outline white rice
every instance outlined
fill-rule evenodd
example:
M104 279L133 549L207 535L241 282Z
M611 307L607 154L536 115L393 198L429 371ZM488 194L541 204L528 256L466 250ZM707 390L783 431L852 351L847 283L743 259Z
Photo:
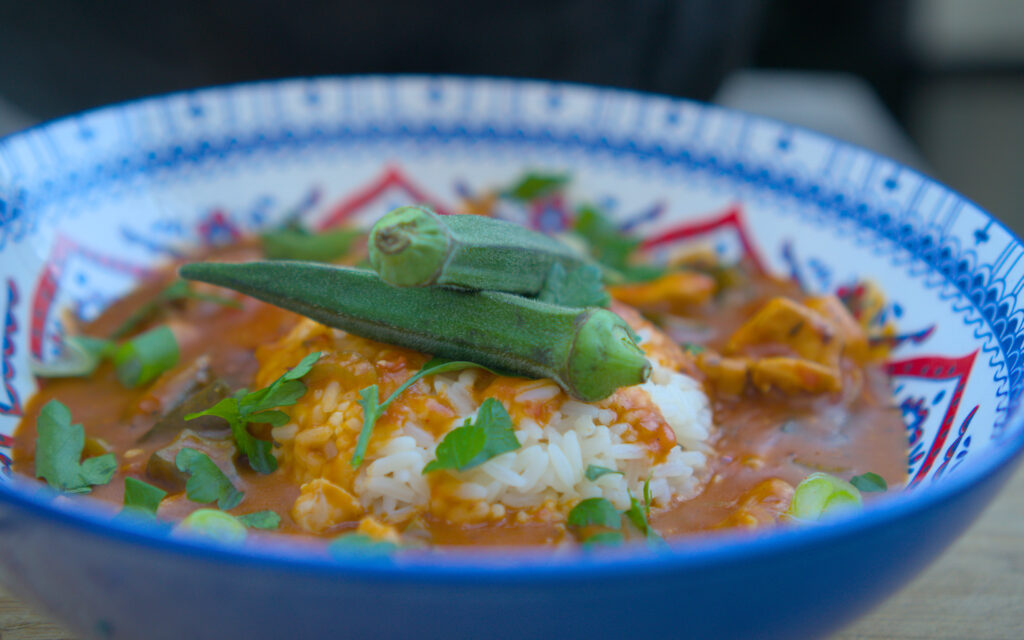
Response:
M504 514L506 508L537 507L551 500L561 505L592 497L605 497L619 509L629 508L630 494L639 497L648 477L654 505L661 506L696 495L706 466L713 421L707 397L695 380L656 364L650 380L641 386L673 430L678 443L660 464L653 464L648 448L622 439L635 428L625 423L609 424L617 417L614 411L571 400L564 402L545 426L527 418L514 425L520 448L491 459L478 467L456 474L459 483L451 498L468 503L465 512L473 517ZM393 523L403 520L427 507L432 495L422 468L433 459L438 440L415 422L406 422L380 450L376 459L362 468L354 483L355 492L366 511ZM472 369L436 376L432 382L435 393L445 396L458 414L449 428L459 427L479 409L471 393L477 373ZM519 391L515 402L541 402L555 397L560 390L548 381ZM618 471L589 481L584 474L590 464Z

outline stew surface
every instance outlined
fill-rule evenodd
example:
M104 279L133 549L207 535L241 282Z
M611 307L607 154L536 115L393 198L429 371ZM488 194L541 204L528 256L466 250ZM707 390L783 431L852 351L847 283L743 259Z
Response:
M790 504L795 486L816 470L846 478L871 472L882 476L891 488L901 487L906 477L906 443L901 413L893 407L880 353L871 345L858 322L841 308L821 335L810 335L807 323L786 319L813 304L820 312L812 318L826 318L841 305L836 299L809 299L794 284L760 275L742 265L728 270L727 282L714 284L712 296L699 292L711 271L694 271L696 283L674 283L693 294L690 299L658 294L659 282L612 288L615 309L637 326L645 323L626 303L634 305L683 348L671 347L680 369L703 384L710 399L715 427L709 443L712 450L696 496L651 508L651 524L665 538L727 527L753 529L778 522ZM92 487L91 496L109 504L112 513L120 509L128 476L169 491L159 508L159 518L176 521L207 505L189 500L172 462L156 459L189 428L201 436L191 444L219 464L246 498L229 512L241 514L270 509L281 517L280 533L331 538L352 530L371 531L361 516L319 527L293 517L303 484L287 455L274 472L264 475L217 449L225 427L214 418L186 422L182 406L194 411L209 407L200 403L214 381L229 390L259 388L260 355L310 320L239 294L230 294L240 307L191 298L165 304L138 329L162 323L171 328L180 348L179 363L151 383L134 390L121 385L109 360L88 377L45 379L29 404L15 440L14 463L17 472L33 477L37 420L41 408L54 398L66 405L87 436L84 456L115 452L118 464L111 482ZM513 509L482 521L448 518L431 511L404 525L373 524L434 545L556 544L574 539L562 516L517 518ZM107 336L177 278L169 267L78 330L87 335ZM322 392L331 380L359 376L358 366L339 356L315 366L305 381L311 394ZM416 371L428 357L400 350L387 373L377 367L383 397ZM256 242L211 251L205 258L234 262L262 257ZM248 428L256 437L271 438L271 425L253 423ZM387 347L363 341L349 349L363 353ZM771 307L778 299L791 301L795 309ZM413 392L404 407L428 400ZM752 320L760 317L770 326L758 328ZM495 384L479 377L477 387ZM802 366L813 359L826 365Z

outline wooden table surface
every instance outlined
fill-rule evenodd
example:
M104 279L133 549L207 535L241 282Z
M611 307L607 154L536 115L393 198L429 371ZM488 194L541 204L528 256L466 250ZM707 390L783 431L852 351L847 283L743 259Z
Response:
M867 617L835 636L832 640L1024 640L1024 467L1020 468L1001 494L974 526L916 581ZM74 636L42 614L0 589L0 640L74 640Z

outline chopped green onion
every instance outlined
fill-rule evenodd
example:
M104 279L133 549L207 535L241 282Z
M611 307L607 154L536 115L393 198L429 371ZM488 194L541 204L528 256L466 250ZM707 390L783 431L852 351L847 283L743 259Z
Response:
M832 475L821 472L811 474L798 484L786 514L792 520L811 522L861 509L862 504L861 493L854 485Z
M888 487L884 478L878 474L871 472L855 476L851 478L850 483L863 493L878 492L883 492L887 491Z
M30 363L31 372L38 377L50 378L73 377L84 377L92 374L104 358L112 355L115 347L112 341L86 336L69 336L64 339L62 349L59 357L51 362L38 362L33 359Z
M222 511L214 509L203 508L193 512L183 520L173 529L173 533L180 534L190 534L210 538L225 543L242 543L247 536L246 527L236 518Z
M232 308L242 308L236 300L213 294L198 293L192 290L186 280L178 279L161 291L152 299L139 307L120 325L111 334L111 338L116 339L126 336L130 333L139 325L146 321L158 311L162 305L181 300L192 299L217 303Z
M158 326L127 341L118 348L113 357L116 373L119 380L125 387L134 388L148 383L176 365L179 357L179 348L173 332L167 326Z

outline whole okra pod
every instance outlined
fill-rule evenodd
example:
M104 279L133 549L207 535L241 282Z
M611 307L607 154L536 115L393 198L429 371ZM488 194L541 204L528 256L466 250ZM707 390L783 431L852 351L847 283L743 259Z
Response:
M267 261L246 263L192 263L180 268L181 277L227 287L357 335L418 350L439 357L470 361L523 376L552 378L571 396L588 402L603 399L620 387L643 383L648 378L652 367L631 336L631 330L621 317L605 309L561 307L505 293L489 291L463 291L441 288L398 288L387 285L374 272L313 262Z
M439 285L472 289L502 291L532 296L541 292L554 264L560 263L566 272L591 264L590 260L567 245L554 238L509 222L475 215L439 215L422 206L406 206L394 210L382 217L371 229L368 246L370 263L385 282L397 286L416 286Z

